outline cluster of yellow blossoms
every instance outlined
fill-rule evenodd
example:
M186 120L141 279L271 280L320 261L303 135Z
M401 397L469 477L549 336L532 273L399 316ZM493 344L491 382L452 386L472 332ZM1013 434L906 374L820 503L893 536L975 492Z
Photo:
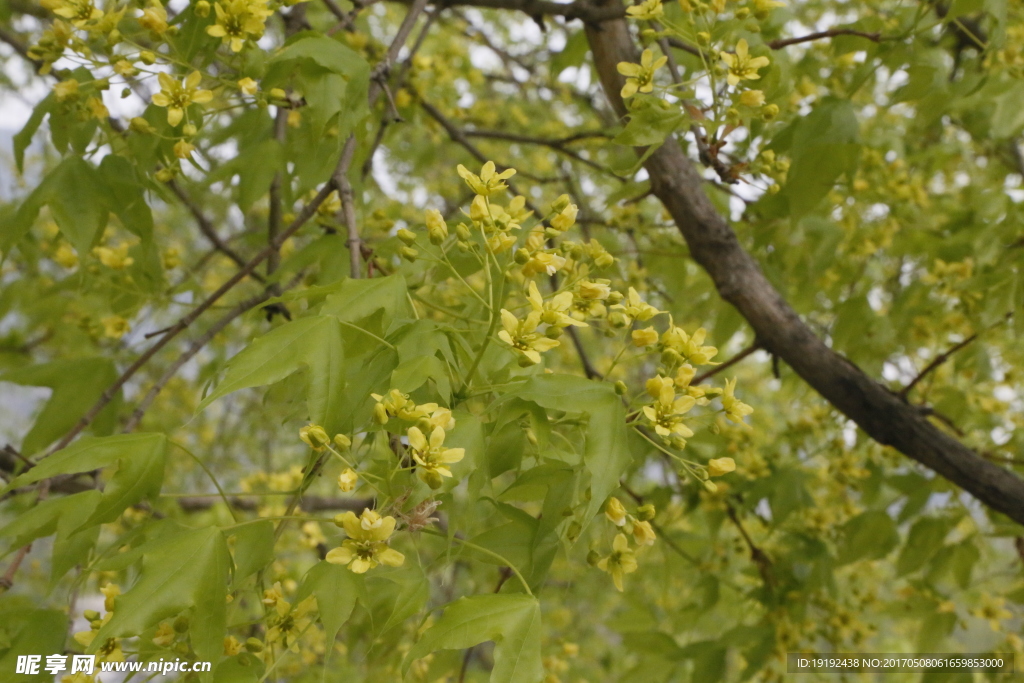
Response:
M86 610L83 615L90 622L90 630L74 633L74 641L85 647L90 647L100 629L113 617L114 605L116 597L121 594L121 588L116 584L110 583L99 590L104 596L104 609L106 613L101 619L99 614L92 610ZM97 660L103 662L121 662L125 661L120 642L118 638L109 638L96 651Z
M615 497L610 497L605 506L605 516L614 526L621 530L613 537L612 550L607 556L602 557L592 550L588 560L600 569L609 573L618 591L623 591L623 576L636 571L638 567L635 551L630 547L630 538L638 549L653 545L657 539L651 523L657 512L652 504L641 505L633 514L628 513L622 502Z

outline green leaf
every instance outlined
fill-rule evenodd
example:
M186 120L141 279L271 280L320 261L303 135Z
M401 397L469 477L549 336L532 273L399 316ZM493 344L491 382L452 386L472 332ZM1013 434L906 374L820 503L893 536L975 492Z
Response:
M408 300L408 289L405 279L399 273L388 277L365 279L346 279L340 284L339 291L329 295L320 311L321 315L331 315L344 322L357 322L379 311L383 311L385 329L394 318L411 316L411 309Z
M89 651L93 651L109 637L131 637L188 608L194 608L190 624L193 645L200 660L215 661L220 659L225 628L227 581L230 562L230 555L223 535L216 527L184 531L157 540L143 548L142 570L138 580L130 590L116 599L114 615L100 630Z
M70 155L48 174L22 204L14 219L0 231L0 250L6 252L28 232L42 207L48 204L52 216L63 233L80 254L88 253L101 229L105 226L108 215L106 204L107 190L95 168L79 157Z
M323 423L338 410L342 402L344 354L340 324L335 318L328 316L314 316L287 323L256 339L229 362L225 375L214 391L201 402L197 411L202 411L216 399L238 390L275 383L304 368L307 372L307 401L310 419L318 423Z
M811 211L832 189L837 179L845 173L850 174L856 169L859 158L859 127L853 105L847 100L827 97L808 115L800 119L789 128L777 135L770 148L790 154L792 165L781 196L788 200L791 218L796 219Z
M629 449L624 407L611 385L568 375L538 375L530 378L514 395L534 402L544 408L573 413L589 414L584 455L584 465L591 475L591 497L585 517L588 522L597 512L614 489L618 487L619 480L632 459Z
M892 518L885 511L867 511L851 519L843 526L838 561L841 565L861 559L879 559L885 556L899 544L899 536Z
M64 652L65 639L68 627L67 615L57 610L38 609L31 612L24 620L24 624L13 640L10 648L0 659L0 669L3 673L4 680L10 683L34 683L43 679L46 675L15 674L17 657L27 655L43 655L40 671L45 663L45 655ZM5 623L13 616L5 610Z
M152 241L153 222L152 213L144 195L144 186L134 166L124 157L109 154L100 162L99 173L107 190L104 196L108 199L108 207L121 221L125 228L140 238L145 248Z
M51 92L34 108L32 113L22 130L13 136L13 149L17 168L20 174L24 172L24 155L26 150L30 145L33 137L40 127L45 116L50 113L55 103L55 95Z
M539 604L534 597L520 594L491 594L461 598L449 604L440 618L410 650L403 665L403 671L407 672L413 661L440 649L465 649L487 641L495 641L494 664L490 678L491 683L537 683L544 675L541 659L541 617Z
M57 530L59 521L66 516L91 515L102 494L97 490L90 490L69 496L54 498L39 502L17 516L0 530L0 538L13 538L5 554L22 547L38 538L54 534Z
M235 568L233 578L235 587L239 585L242 581L266 566L274 560L274 525L269 519L255 523L242 526L230 534L235 538L233 559Z
M358 599L364 595L363 577L354 573L344 566L321 561L309 569L296 596L296 603L311 595L316 598L319 616L325 628L326 642L333 643L341 627L350 617Z
M136 433L97 438L85 438L46 458L27 472L17 477L8 485L7 489L23 486L58 475L86 472L117 464L118 470L104 489L102 498L93 512L82 524L87 525L112 521L128 507L145 497L158 494L162 482L167 442L163 434Z
M26 367L0 375L0 381L26 386L39 386L53 389L51 396L41 411L32 428L22 441L22 450L27 456L36 453L68 432L116 379L119 373L111 360L104 358L74 358L53 361L45 364ZM116 410L120 407L121 391L101 414L93 425L93 432L102 434L109 431L113 426Z
M898 575L908 574L924 566L928 561L942 546L943 541L951 526L949 519L935 518L922 518L917 521L910 530L906 543L901 551L896 564Z

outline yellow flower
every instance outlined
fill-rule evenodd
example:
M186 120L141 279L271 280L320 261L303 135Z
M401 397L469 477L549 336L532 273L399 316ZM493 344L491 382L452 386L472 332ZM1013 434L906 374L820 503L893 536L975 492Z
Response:
M160 2L151 1L149 6L144 10L138 20L139 24L144 28L157 34L161 34L167 31L168 27L166 10Z
M95 19L100 19L105 12L95 7L93 0L43 0L41 4L59 16L69 20L76 28L81 28L88 22Z
M490 160L483 165L479 176L471 172L462 165L458 165L457 172L462 177L473 192L478 195L486 197L497 194L508 187L503 181L516 173L515 169L509 168L497 174L495 164Z
M114 339L120 339L125 334L130 331L131 327L128 321L122 317L117 315L105 316L100 321L104 328L104 336ZM108 597L108 603L112 600Z
M708 475L712 477L717 477L726 474L735 470L735 463L731 456L709 460L707 468Z
M374 510L364 510L359 518L351 511L338 515L334 521L343 528L349 538L345 540L341 546L328 552L325 559L329 562L347 566L354 573L361 574L381 564L394 567L401 566L404 562L404 555L388 546L387 542L394 530L396 523L395 517L382 517Z
M118 247L114 248L105 247L101 246L93 248L92 252L100 261L105 266L117 270L121 270L128 267L134 263L134 259L127 256L130 246L126 243L121 243Z
M523 276L530 277L539 273L543 272L550 276L559 271L567 262L564 257L555 253L543 251L536 251L531 255L529 260L522 267Z
M988 593L984 593L981 597L980 606L970 611L974 616L988 620L990 626L992 630L997 632L1002 630L1002 621L1009 619L1013 616L1012 612L1005 608L1005 599L1001 597L994 597Z
M330 442L330 438L322 426L311 423L303 427L299 431L300 439L316 451L322 451Z
M636 521L633 525L632 533L634 538L634 542L639 546L649 546L653 545L656 539L656 535L649 521Z
M446 465L459 462L464 458L465 448L443 448L446 432L442 427L438 426L433 429L428 439L418 427L411 427L407 432L409 444L413 458L417 465L417 476L432 488L440 487L442 477L453 477L452 472Z
M535 282L530 281L528 288L528 300L534 311L539 313L541 322L560 328L568 326L588 326L587 323L579 321L571 317L566 313L571 309L573 302L573 292L563 292L553 297L545 303Z
M258 84L254 79L247 77L238 81L237 84L242 93L251 96L256 94L258 90Z
M744 106L753 107L759 107L764 104L765 100L764 93L760 90L747 90L740 94L739 99L739 103Z
M170 622L162 622L159 626L152 640L153 643L161 647L168 647L175 641L175 632Z
M695 365L717 365L711 360L718 352L716 347L702 345L708 332L703 328L697 329L692 336L687 334L683 328L676 326L670 319L670 325L660 339L664 346L677 352L687 361Z
M86 105L92 118L102 120L109 117L109 111L102 101L99 97L91 97L86 101Z
M115 598L121 594L121 588L116 584L110 583L99 590L104 596L104 609L108 612L112 612L114 609Z
M57 249L52 257L54 261L66 269L72 269L78 265L79 260L77 254L71 246L63 242Z
M642 52L640 65L627 62L620 62L617 66L618 72L627 77L626 81L620 92L620 96L625 99L634 96L637 92L648 93L653 90L653 82L655 71L668 62L665 55L654 61L652 50L646 49Z
M195 146L185 140L178 140L173 147L173 151L176 157L184 160L190 158L191 154L195 150Z
M167 123L172 126L177 126L184 116L185 110L190 104L201 104L211 101L213 96L212 90L197 89L202 80L202 73L194 71L181 82L179 82L167 73L161 73L157 76L162 90L152 96L153 104L168 109Z
M629 547L627 536L618 533L613 540L613 552L608 556L600 560L597 564L598 568L611 574L614 583L619 592L623 591L623 585L622 580L624 575L636 571L638 565L633 552Z
M337 482L339 489L344 492L351 492L355 488L358 481L358 474L351 468L346 468L339 476Z
M312 621L311 615L316 609L316 600L314 596L310 596L291 609L283 613L279 613L277 617L271 620L272 625L266 632L266 643L280 643L285 648L293 652L299 652L297 641L306 630ZM282 605L289 606L287 602L282 601Z
M615 497L610 497L605 506L605 514L608 520L617 526L623 526L626 521L626 510L622 503Z
M631 332L632 343L637 347L644 347L657 343L659 336L656 330L652 327L640 330L635 330Z
M174 247L170 247L165 250L161 256L162 264L163 268L167 270L171 270L179 266L182 262L179 250Z
M430 240L433 244L440 244L448 235L448 227L440 211L433 209L428 209L426 212L425 222Z
M609 298L611 291L609 284L584 280L579 283L579 296L584 299L595 300L604 300Z
M728 66L727 80L730 86L735 86L742 80L758 80L761 76L756 72L770 63L769 58L762 56L752 58L749 54L749 47L746 39L739 39L735 49L735 54L724 52L720 53L721 58Z
M205 29L208 35L221 38L223 44L229 44L232 52L239 52L248 38L258 39L263 35L266 20L272 13L268 8L265 1L257 0L231 0L225 3L219 2L215 5L216 19L215 24Z
M683 423L682 416L696 405L696 401L693 397L686 395L676 398L674 390L674 383L672 379L658 376L646 382L646 388L649 394L656 399L654 404L643 407L643 413L651 422L657 434L664 437L670 436L674 434L686 438L693 436L693 432Z
M613 308L620 309L630 318L642 322L646 321L663 312L644 302L634 287L630 287L627 296L626 303L622 304L616 304Z
M742 423L743 417L752 413L754 409L733 396L736 383L736 378L731 380L727 380L722 396L722 403L727 419L735 423Z
M239 654L242 650L242 644L233 636L228 635L223 640L223 651L225 655L230 657Z
M631 6L626 9L626 13L632 18L640 20L651 20L656 19L662 16L664 12L661 0L644 0L640 4Z
M79 82L73 78L56 83L53 87L53 91L57 100L61 102L77 98L79 89Z
M288 612L291 604L284 600L282 584L278 581L269 589L264 590L264 596L261 602L265 605L276 610L280 615Z
M578 207L574 204L569 204L550 220L551 227L561 231L565 231L572 227L575 223L578 212Z
M541 363L541 354L559 345L558 340L548 338L535 332L540 322L540 313L533 311L522 321L518 320L515 315L503 308L501 312L503 329L498 334L499 338L514 349L521 356L521 362L528 365Z

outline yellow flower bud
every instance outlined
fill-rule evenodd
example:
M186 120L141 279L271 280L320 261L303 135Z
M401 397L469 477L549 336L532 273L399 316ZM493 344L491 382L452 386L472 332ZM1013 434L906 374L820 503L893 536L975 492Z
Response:
M194 9L194 13L198 16L202 18L209 16L211 7L209 2L206 0L200 0L195 3Z
M179 140L174 146L173 151L176 157L180 159L188 159L195 149L194 145L184 140Z
M321 451L330 443L330 439L323 427L312 423L300 429L299 433L300 439L316 451Z
M605 507L605 514L608 520L617 526L623 526L626 521L626 510L620 501L615 497L610 497Z
M416 234L409 230L404 228L398 230L397 235L400 240L407 245L413 245L416 241Z
M709 476L716 477L726 474L735 470L735 463L733 459L729 457L722 457L724 458L712 459L708 462L707 468Z
M658 332L652 327L641 330L634 330L631 334L633 345L637 347L643 347L658 343L659 337Z
M744 106L751 107L758 107L764 104L765 98L764 93L760 90L746 90L739 97L739 103Z
M351 441L349 437L341 433L335 435L333 441L340 451L344 452L349 450L351 446Z
M337 483L340 490L344 492L351 492L356 487L358 480L358 475L352 468L346 468L338 477Z
M448 228L440 211L433 209L429 209L426 213L425 221L430 241L436 245L441 243L448 235Z

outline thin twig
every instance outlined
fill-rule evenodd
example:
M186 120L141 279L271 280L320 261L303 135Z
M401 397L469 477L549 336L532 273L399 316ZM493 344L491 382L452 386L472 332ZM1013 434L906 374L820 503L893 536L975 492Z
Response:
M691 380L691 384L696 385L713 376L738 363L761 348L760 341L756 340L739 352L729 360L695 377Z
M191 213L203 235L207 238L216 250L222 253L239 266L244 266L247 262L225 242L217 234L212 222L204 215L200 209L191 199L180 185L175 180L166 183L173 193ZM261 283L265 282L263 276L253 271L250 276Z
M966 338L943 353L937 356L909 383L897 394L905 400L911 390L930 373L946 362L955 353L964 348L977 339L977 332Z
M783 39L776 39L765 44L772 50L778 50L793 45L828 38L845 35L861 37L877 43L884 39L879 33L870 33L851 29L839 28L817 32L798 37Z

